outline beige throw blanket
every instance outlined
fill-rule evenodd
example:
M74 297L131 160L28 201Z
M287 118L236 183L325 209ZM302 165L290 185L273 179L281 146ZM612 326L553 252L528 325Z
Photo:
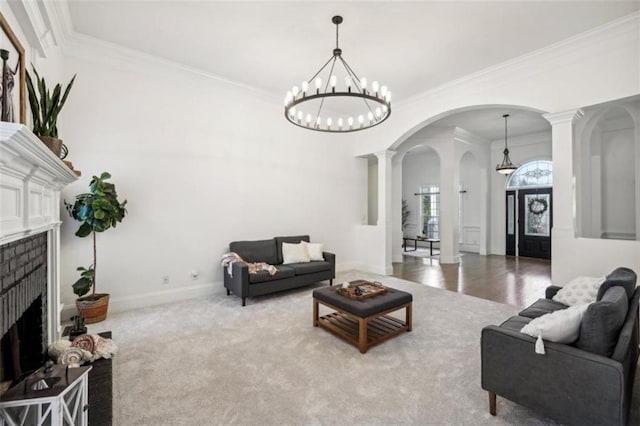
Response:
M236 252L225 253L222 257L221 265L226 268L229 275L233 278L232 272L232 268L234 263L238 263L247 264L250 274L255 274L262 270L266 271L271 275L276 274L278 270L275 266L268 264L264 262L254 263L250 263L241 258Z

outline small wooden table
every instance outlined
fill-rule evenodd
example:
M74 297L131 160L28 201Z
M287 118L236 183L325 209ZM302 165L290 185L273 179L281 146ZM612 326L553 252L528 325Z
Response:
M433 256L433 245L434 243L438 243L441 241L438 239L433 239L425 238L417 236L418 237L413 238L409 237L403 237L403 247L405 252L410 251L417 251L417 244L419 241L424 242L428 242L430 246L430 256ZM414 249L412 250L407 250L407 241L414 241Z
M412 294L387 287L387 293L361 300L353 299L338 293L335 287L325 287L313 291L313 326L324 328L358 347L361 353L366 353L369 347L380 343L405 331L409 333L412 329ZM319 317L319 303L337 311L326 315ZM387 314L405 308L405 322ZM362 280L350 282L353 283L361 282Z

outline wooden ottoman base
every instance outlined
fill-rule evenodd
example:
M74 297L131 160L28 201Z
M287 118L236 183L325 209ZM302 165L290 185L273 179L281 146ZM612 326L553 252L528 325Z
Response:
M361 317L313 297L313 325L321 327L339 336L358 347L361 353L365 353L369 348L405 331L410 332L412 328L412 302L406 303L366 317ZM326 315L319 317L319 303L337 311ZM405 322L387 314L405 308Z

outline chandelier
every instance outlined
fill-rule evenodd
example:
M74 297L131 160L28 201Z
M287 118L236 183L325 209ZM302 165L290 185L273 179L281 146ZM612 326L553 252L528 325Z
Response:
M503 153L504 155L502 163L496 166L496 171L501 174L508 175L514 172L518 167L511 162L509 155L509 151L507 145L507 120L510 114L504 114L503 116L505 123L505 147Z
M308 80L303 81L300 87L294 86L286 93L284 115L289 122L306 129L318 131L340 133L362 130L376 126L386 120L391 112L391 91L385 86L376 81L372 81L369 87L366 77L359 78L343 57L338 41L338 27L343 21L342 16L333 16L332 21L336 26L336 46L329 60ZM338 73L343 74L339 84L338 80ZM339 71L340 65L345 71ZM328 72L322 74L328 67Z

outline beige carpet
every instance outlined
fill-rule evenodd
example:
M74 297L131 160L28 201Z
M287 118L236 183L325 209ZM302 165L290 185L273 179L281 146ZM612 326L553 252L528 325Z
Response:
M337 282L360 277L373 279L412 293L414 297L414 319L413 330L374 347L363 355L353 346L322 329L312 327L312 286L280 294L253 299L243 308L238 297L226 295L221 285L212 297L112 315L104 322L90 326L90 332L111 330L121 350L114 362L114 417L116 425L208 425L213 424L272 425L336 425L357 424L376 425L409 424L458 425L555 424L550 420L514 403L498 397L498 417L489 416L487 394L480 388L480 331L485 324L498 324L517 311L513 307L393 278L352 272L339 276ZM636 380L635 412L631 420L638 424L638 384Z

